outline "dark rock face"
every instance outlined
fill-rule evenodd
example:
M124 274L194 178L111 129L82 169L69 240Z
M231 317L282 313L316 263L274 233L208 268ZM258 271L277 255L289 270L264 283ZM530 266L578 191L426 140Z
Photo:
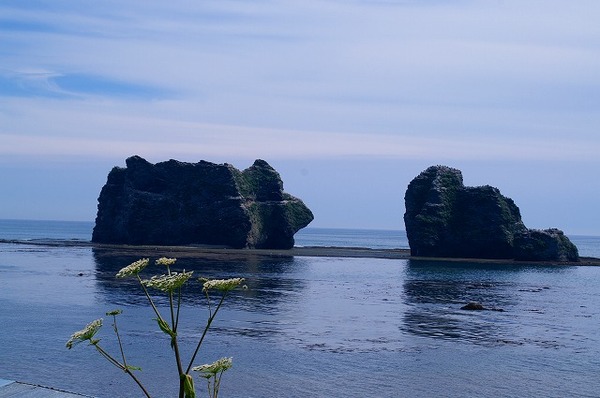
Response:
M478 302L469 302L469 303L461 307L462 310L478 311L482 311L487 309L480 303Z
M484 306L481 303L477 302L470 302L465 305L461 307L461 310L474 311L491 311L504 312L504 309L498 308L488 308Z
M521 219L520 211L513 200L502 195L498 189L490 186L472 187L464 187L461 170L443 166L433 166L424 171L411 181L405 195L406 212L404 218L407 235L412 256L482 258L572 261L578 260L577 249L560 230L537 231L527 229Z
M578 249L564 234L561 230L553 228L544 230L528 230L527 232L518 234L515 238L515 259L522 260L534 260L549 261L553 260L564 261L579 261Z
M236 248L260 248L287 249L293 247L295 233L313 220L313 214L301 200L283 192L283 183L278 173L265 161L257 159L250 168L241 171L228 164L219 165L204 161L197 163L187 163L174 160L152 164L137 155L126 159L126 168L115 167L111 171L98 199L98 211L91 241L100 243L173 245L196 244L224 245Z

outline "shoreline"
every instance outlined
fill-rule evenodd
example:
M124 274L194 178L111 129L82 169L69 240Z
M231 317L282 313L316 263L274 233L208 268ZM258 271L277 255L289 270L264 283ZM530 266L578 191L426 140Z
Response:
M355 247L309 246L295 247L291 249L234 249L220 246L200 245L171 246L128 245L91 243L87 241L51 240L10 240L0 239L0 244L13 244L58 247L89 247L105 255L137 255L141 257L169 257L219 259L244 259L255 256L264 257L312 257L398 259L417 261L442 262L458 262L505 265L544 266L600 266L600 258L588 257L580 257L580 262L540 261L525 261L509 259L459 258L425 257L410 256L410 249L378 249Z

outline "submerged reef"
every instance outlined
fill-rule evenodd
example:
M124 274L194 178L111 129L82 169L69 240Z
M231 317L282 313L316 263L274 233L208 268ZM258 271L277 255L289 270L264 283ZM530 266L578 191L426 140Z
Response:
M497 188L491 186L469 187L464 186L461 171L447 166L431 166L414 178L408 186L405 196L406 211L404 215L405 226L412 256L506 259L512 259L532 261L579 261L578 251L575 245L559 229L536 230L528 229L522 222L520 211L512 199L503 196Z
M126 168L115 167L111 170L98 198L98 211L92 237L92 242L103 243L143 245L179 245L196 244L221 245L236 248L288 249L294 246L294 234L313 220L313 214L301 200L283 191L283 183L278 172L263 160L256 160L252 166L242 171L228 164L216 164L204 161L189 163L174 160L153 164L138 156L132 156L126 160Z

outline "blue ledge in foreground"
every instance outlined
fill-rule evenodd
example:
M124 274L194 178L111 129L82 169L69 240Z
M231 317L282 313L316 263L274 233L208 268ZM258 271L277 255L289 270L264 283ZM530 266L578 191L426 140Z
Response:
M56 389L30 384L1 379L0 380L0 398L16 397L23 398L83 398L81 397L93 398L92 397L80 394L72 393Z

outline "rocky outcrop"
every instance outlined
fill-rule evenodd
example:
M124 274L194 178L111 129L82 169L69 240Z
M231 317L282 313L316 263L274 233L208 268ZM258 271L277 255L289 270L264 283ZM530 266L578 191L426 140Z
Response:
M476 302L470 302L460 308L463 310L476 311L482 311L488 309L481 304L482 303Z
M515 259L521 260L554 261L578 261L579 257L577 248L560 229L552 228L553 229L539 230L532 229L522 233L515 235Z
M294 234L313 220L313 214L301 200L284 192L281 177L267 162L257 159L249 169L241 171L228 164L216 164L204 161L196 163L187 163L174 160L152 164L137 155L126 159L126 168L115 167L110 172L98 200L98 211L92 238L92 242L143 245L174 245L197 244L223 245L235 248L257 248L288 249L294 246Z
M577 249L561 231L554 229L543 231L527 229L521 219L520 211L513 200L502 195L498 189L490 186L472 187L464 187L461 170L443 166L431 166L410 182L405 197L406 212L404 218L407 235L412 256L478 258L567 261L578 261Z
M478 302L470 302L465 305L461 307L461 310L474 311L492 311L503 312L506 310L499 308L489 308Z

